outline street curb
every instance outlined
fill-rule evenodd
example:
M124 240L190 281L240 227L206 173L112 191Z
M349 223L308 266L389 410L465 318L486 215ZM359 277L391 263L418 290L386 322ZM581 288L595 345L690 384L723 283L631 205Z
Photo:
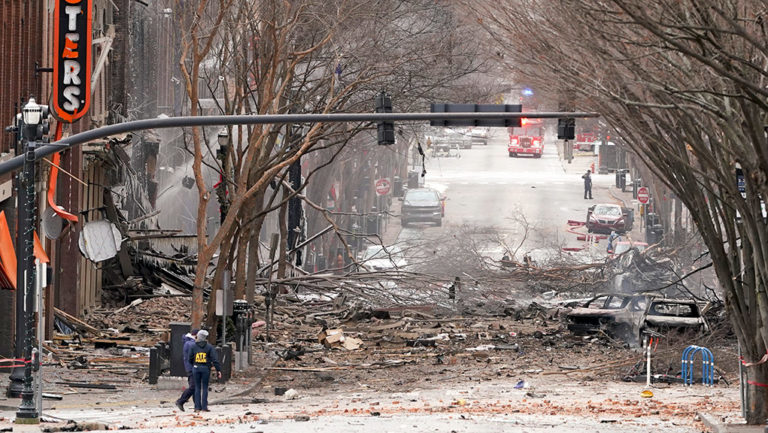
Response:
M614 194L614 193L611 186L608 190L610 196L612 197L616 200L620 201L622 207L627 207L626 203L623 198L621 198Z
M703 424L708 428L711 433L723 433L721 429L721 424L711 415L704 413L697 413L697 415Z
M715 416L705 413L697 413L697 415L703 424L708 428L711 433L765 433L767 428L765 425L728 424L723 423L718 421Z

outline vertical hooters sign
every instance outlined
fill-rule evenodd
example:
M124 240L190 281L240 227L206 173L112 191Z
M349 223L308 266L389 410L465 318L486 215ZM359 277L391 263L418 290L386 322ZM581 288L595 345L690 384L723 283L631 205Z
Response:
M71 123L82 117L88 110L90 103L91 62L91 50L92 38L91 33L92 19L91 0L56 0L54 14L54 34L53 101L53 112L59 120Z

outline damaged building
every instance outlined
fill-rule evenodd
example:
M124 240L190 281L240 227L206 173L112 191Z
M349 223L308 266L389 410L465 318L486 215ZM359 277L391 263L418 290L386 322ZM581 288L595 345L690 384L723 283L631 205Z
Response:
M144 134L114 137L71 148L38 165L38 197L39 235L51 260L51 280L45 291L46 309L46 339L52 336L54 307L75 317L82 317L100 307L106 291L109 300L114 287L133 287L129 281L141 274L141 263L162 260L137 255L136 251L156 240L162 245L164 235L179 238L156 252L164 258L174 248L186 255L193 254L187 246L194 243L178 235L181 230L158 231L155 210L161 173L158 169L159 135ZM171 18L175 2L169 0L149 3L129 0L92 0L91 88L90 108L84 117L74 123L62 125L62 137L109 124L130 120L183 114L184 93L172 69L178 48L178 30L163 21ZM45 0L9 0L4 7L1 46L13 61L0 65L0 117L9 127L27 99L33 97L41 104L50 104L54 13L53 2ZM0 321L0 356L13 358L17 290L0 290L0 315L9 319ZM11 238L16 236L16 175L5 175L0 180L0 209L6 217ZM5 133L0 138L0 161L10 159L21 152L15 134ZM188 269L188 262L181 258L173 262L178 269ZM120 291L123 301L130 292ZM51 140L55 138L55 125L51 130ZM156 250L147 248L146 256Z

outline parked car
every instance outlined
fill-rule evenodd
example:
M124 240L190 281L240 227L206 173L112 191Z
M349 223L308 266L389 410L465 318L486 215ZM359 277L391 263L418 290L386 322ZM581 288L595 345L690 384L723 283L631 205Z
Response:
M709 327L696 302L691 300L669 299L651 295L630 295L602 294L596 296L566 315L568 329L576 335L588 335L603 332L612 337L621 339L633 346L641 345L644 331L668 332L671 330L682 331L709 332Z
M425 188L407 190L402 200L401 217L401 226L406 227L413 222L431 222L438 226L442 226L442 219L444 215L443 199L438 192L434 190Z
M455 140L439 139L432 146L432 150L431 157L460 157L460 149L461 147L459 142Z
M488 143L488 132L489 134L488 128L480 127L474 127L470 132L471 142L472 144L487 145Z
M445 139L450 141L456 143L460 149L471 149L473 142L472 138L471 133L468 129L464 128L459 128L448 130Z
M620 233L624 233L631 231L633 223L633 214L631 208L626 208L613 204L597 204L588 208L586 223L587 230L591 233L598 233L609 234L613 231Z
M400 247L396 246L370 245L364 251L359 261L362 268L375 271L382 271L402 269L408 264L404 254Z

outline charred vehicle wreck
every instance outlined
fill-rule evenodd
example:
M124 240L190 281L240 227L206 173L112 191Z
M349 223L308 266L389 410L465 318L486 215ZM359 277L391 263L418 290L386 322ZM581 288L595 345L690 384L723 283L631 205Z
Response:
M698 304L694 300L671 299L650 295L601 294L587 301L582 305L573 309L566 317L568 329L576 335L591 335L604 333L612 338L620 339L635 347L641 346L644 333L651 332L667 333L671 331L704 333L709 332L709 327Z

